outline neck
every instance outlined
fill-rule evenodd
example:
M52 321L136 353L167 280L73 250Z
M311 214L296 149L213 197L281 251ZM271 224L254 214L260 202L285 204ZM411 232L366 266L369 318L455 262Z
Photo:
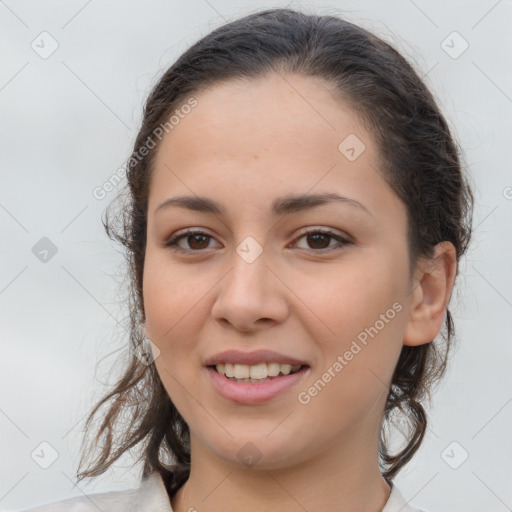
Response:
M346 443L342 451L331 446L315 457L284 468L266 470L251 468L243 468L220 459L202 445L191 442L191 470L189 479L177 492L171 501L173 512L188 512L198 510L205 512L232 512L240 510L247 512L257 512L267 509L273 509L282 512L295 512L299 510L316 510L354 512L381 512L388 500L391 490L381 474L372 448L364 450L358 442Z

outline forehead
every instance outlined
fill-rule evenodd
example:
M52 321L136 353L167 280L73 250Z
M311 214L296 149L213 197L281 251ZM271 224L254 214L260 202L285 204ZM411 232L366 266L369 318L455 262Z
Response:
M227 190L236 202L249 199L256 209L259 205L267 209L277 197L310 192L334 192L377 207L389 208L397 198L383 178L378 166L378 153L372 137L341 96L335 97L332 89L317 79L298 75L281 75L274 74L256 79L240 80L216 84L194 96L198 102L163 139L156 155L150 191L150 203L153 208L170 195L195 195L215 197L222 201L227 199ZM349 159L342 149L346 151L346 139L361 154Z
M347 138L356 141L356 151L365 150L360 159L376 168L377 152L371 136L340 95L335 99L332 88L318 79L299 75L284 75L272 74L254 79L247 79L218 83L195 95L197 104L165 135L157 151L155 166L165 165L182 169L199 169L206 174L212 169L235 170L241 172L259 165L261 173L265 169L274 174L284 174L291 168L297 173L305 169L314 170L318 179L334 165L343 167L346 172L357 172L362 179L360 162L348 160L339 147Z
M314 159L321 151L324 155L339 156L338 144L350 134L355 134L369 148L373 143L347 102L333 96L332 87L315 78L298 75L284 75L272 74L263 77L218 83L196 95L197 105L179 122L161 145L172 151L175 158L181 161L203 157L206 153L209 158L258 158L266 156L270 152L277 157L285 153L288 159L293 153L302 159Z

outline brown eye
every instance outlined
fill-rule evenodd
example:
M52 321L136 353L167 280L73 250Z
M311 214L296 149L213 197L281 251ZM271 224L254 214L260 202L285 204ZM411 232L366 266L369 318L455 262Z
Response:
M299 247L302 249L313 249L317 252L328 251L336 249L336 245L340 248L351 243L350 241L329 230L322 230L314 229L316 230L311 230L303 234L298 240L305 239L308 247ZM331 245L332 240L337 241L337 244Z
M308 234L307 237L308 244L313 248L320 249L328 248L331 236L324 233L315 233L313 234Z
M342 247L351 243L351 242L332 231L315 229L306 232L296 240L306 239L307 247L299 247L300 249L313 250L313 252L328 252ZM173 250L181 252L200 252L209 248L209 242L216 239L205 232L189 230L181 234L172 237L165 243L165 247L169 247ZM185 240L187 246L180 245L181 240ZM338 242L331 245L332 241Z
M196 249L202 249L207 248L208 243L204 246L206 239L209 243L209 238L212 238L207 235L201 234L194 234L192 235L188 235L187 237L187 241L190 245L191 248Z
M197 252L202 250L207 249L210 241L213 237L204 232L198 231L188 231L180 235L175 236L168 240L165 244L165 246L170 247L174 250L181 251L193 251ZM183 247L178 244L183 238L189 247Z

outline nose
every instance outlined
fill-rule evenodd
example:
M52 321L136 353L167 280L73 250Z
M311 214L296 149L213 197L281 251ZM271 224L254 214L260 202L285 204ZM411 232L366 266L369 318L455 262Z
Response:
M255 260L251 262L246 261L238 253L234 252L232 267L220 282L218 295L212 308L212 317L220 323L240 331L247 332L261 330L282 322L286 319L289 313L289 308L286 295L287 288L277 273L267 266L263 253Z

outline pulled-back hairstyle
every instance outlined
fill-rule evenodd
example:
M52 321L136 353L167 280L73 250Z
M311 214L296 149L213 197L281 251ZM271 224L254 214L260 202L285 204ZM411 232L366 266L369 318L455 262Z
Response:
M256 78L271 73L295 73L319 79L346 101L375 138L379 152L379 171L407 207L408 239L411 273L419 257L432 257L435 244L447 240L455 246L457 263L470 242L474 197L463 172L458 147L431 93L409 63L391 46L365 29L332 15L317 16L288 9L271 9L254 13L224 25L205 36L183 53L154 86L145 104L142 123L127 165L127 185L122 206L113 216L107 208L103 221L107 234L125 247L129 287L129 362L113 389L97 403L87 418L84 441L93 426L93 419L103 405L108 407L94 438L92 451L82 443L80 465L93 452L97 457L78 475L78 480L102 474L123 454L140 443L138 462L143 461L143 478L156 469L161 474L171 497L188 478L190 469L190 434L188 426L168 396L153 363L145 364L136 354L144 342L144 305L142 289L146 236L149 185L157 146L141 159L141 149L154 134L186 100L221 81ZM444 328L436 340L417 346L403 346L394 372L385 407L379 445L379 464L383 477L389 483L418 450L426 432L427 421L422 402L444 374L454 335L453 318L447 309ZM408 423L405 446L397 453L391 453L386 428L396 423L393 412Z

